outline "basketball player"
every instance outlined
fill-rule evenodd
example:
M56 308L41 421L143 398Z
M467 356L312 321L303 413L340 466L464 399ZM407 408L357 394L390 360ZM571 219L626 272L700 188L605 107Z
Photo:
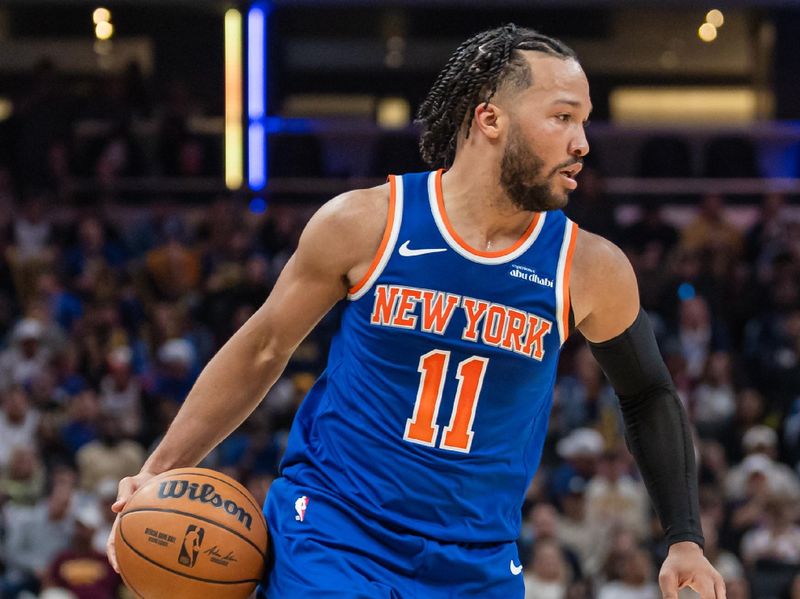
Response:
M692 442L688 423L639 302L635 275L622 252L606 240L580 230L561 213L589 147L583 130L591 109L588 82L573 51L559 41L510 25L480 33L460 46L447 63L420 110L422 156L433 165L448 165L447 170L391 177L384 186L345 193L324 205L308 224L296 250L267 301L206 366L169 431L137 476L122 480L114 509L119 512L134 490L160 471L194 465L249 415L281 373L296 347L335 303L346 300L341 328L331 346L328 366L298 410L281 468L264 505L276 564L258 593L271 599L314 596L353 598L520 598L525 594L516 546L524 494L539 463L547 427L560 348L574 328L582 332L620 397L629 447L636 458L671 547L659 578L664 597L676 598L679 587L692 587L705 599L725 597L724 582L703 556Z

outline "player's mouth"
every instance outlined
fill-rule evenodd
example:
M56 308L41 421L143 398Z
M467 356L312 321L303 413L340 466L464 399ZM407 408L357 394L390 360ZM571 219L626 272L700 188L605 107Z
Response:
M573 190L577 188L577 182L575 178L582 169L583 164L578 162L559 170L558 172L564 183L569 189Z

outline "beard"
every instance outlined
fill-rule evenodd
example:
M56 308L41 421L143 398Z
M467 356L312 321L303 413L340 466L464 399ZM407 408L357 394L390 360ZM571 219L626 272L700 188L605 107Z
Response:
M515 205L525 211L541 212L563 208L568 202L568 193L564 191L553 190L552 177L567 165L559 165L547 175L543 174L545 163L543 159L528 147L517 128L513 127L503 154L501 165L500 183L506 193ZM571 160L568 164L575 162Z

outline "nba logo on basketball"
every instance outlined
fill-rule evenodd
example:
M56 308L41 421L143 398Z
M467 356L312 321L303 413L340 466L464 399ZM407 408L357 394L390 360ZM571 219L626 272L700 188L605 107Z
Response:
M303 523L309 500L307 496L300 496L295 502L295 509L297 513L295 519Z
M204 529L195 525L189 525L186 532L181 548L178 560L180 564L191 568L195 565L203 539L204 533Z

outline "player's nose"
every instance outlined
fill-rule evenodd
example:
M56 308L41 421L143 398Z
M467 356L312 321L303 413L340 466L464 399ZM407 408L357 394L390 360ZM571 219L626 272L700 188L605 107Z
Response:
M590 149L589 143L587 137L586 137L584 128L581 126L578 130L578 132L575 137L571 140L569 151L572 156L583 157L589 153Z

